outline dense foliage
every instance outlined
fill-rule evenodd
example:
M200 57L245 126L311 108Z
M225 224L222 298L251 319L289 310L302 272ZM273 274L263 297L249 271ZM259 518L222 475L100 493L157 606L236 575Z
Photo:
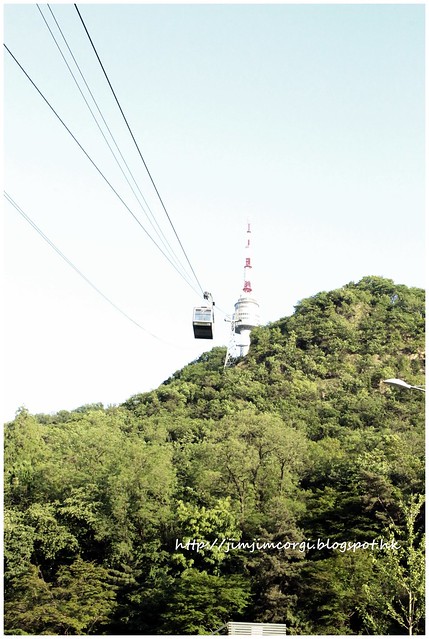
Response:
M228 621L261 621L287 624L288 634L423 634L424 628L423 498L424 490L424 394L385 386L381 380L395 376L422 385L424 360L424 295L421 289L409 288L378 277L369 277L331 292L323 292L298 304L292 316L253 331L249 356L224 370L225 349L216 348L179 371L156 390L132 397L121 407L86 406L72 412L33 416L21 408L14 421L5 426L5 626L7 634L210 634ZM344 542L357 544L345 551Z

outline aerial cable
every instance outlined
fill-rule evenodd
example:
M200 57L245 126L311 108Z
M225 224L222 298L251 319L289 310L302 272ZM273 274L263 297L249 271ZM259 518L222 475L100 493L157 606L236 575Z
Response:
M163 233L152 212L131 171L117 144L113 134L106 121L72 51L50 6L47 5L49 10L75 64L96 107L101 118L109 133L112 140L134 183L153 219L158 229L156 229L119 161L105 134L102 129L77 80L61 49L59 44L46 19L39 5L36 5L51 35L79 91L97 126L124 177L131 189L138 203L158 237L169 254L186 276L186 271Z
M139 225L155 245L162 254L176 271L197 294L199 294L189 281L182 274L164 251L160 247L142 224L138 218L128 206L110 182L95 163L84 148L77 139L38 87L15 57L5 43L4 47L42 98L76 143L103 179Z
M5 190L4 195L7 200L16 210L37 232L56 252L73 270L107 302L127 319L140 329L155 339L171 346L173 345L149 331L131 317L118 306L82 273L62 252L44 233L26 213L19 206Z
M39 5L37 5L39 11L73 79L93 118L97 126L123 175L152 227L166 249L179 266L185 272L173 250L169 245L158 224L159 232L157 231L140 201L133 187L130 182L98 122L96 117L80 87L78 82L63 53L50 27L41 10ZM123 156L107 123L103 116L94 96L91 91L75 58L57 21L49 4L48 7L55 22L72 57L88 90L109 133L120 155L144 202L154 218L149 206L139 188L132 174L130 169Z
M142 154L126 117L121 106L111 83L100 58L98 53L76 3L74 5L96 56L111 90L117 104L128 129L134 143L145 168L153 186L164 211L172 228L189 265L197 283L203 294L203 289L197 277L188 257L165 206Z

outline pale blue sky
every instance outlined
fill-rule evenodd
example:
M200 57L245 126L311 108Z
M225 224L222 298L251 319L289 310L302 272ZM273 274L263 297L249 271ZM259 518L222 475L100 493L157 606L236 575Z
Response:
M248 217L253 225L255 295L260 302L263 323L291 314L299 299L372 275L381 275L410 286L424 286L424 5L83 5L79 7L156 183L203 288L211 291L218 305L230 313L242 289L244 233ZM150 390L209 347L228 343L228 326L218 313L214 343L192 340L191 313L200 300L155 249L5 52L5 189L85 275L135 320L174 346L153 340L108 306L55 254L9 204L5 203L6 380L4 417L10 419L21 403L33 412L70 409L89 402L119 403L134 393ZM136 214L140 211L97 129L35 5L5 5L5 42ZM72 4L51 6L123 152L165 232L170 232ZM45 4L41 6L46 19L55 28Z

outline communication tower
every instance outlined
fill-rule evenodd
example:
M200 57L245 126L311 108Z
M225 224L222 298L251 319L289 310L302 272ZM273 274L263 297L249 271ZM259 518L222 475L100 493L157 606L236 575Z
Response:
M225 368L235 357L243 357L248 353L250 345L250 333L253 328L259 325L260 321L259 310L259 304L252 295L251 277L250 272L252 268L251 247L251 226L248 222L247 227L245 250L244 279L243 291L235 305L235 311L231 320L231 336L225 361Z

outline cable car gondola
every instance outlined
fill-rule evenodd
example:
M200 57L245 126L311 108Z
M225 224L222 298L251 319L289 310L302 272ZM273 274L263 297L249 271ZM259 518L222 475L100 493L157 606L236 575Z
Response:
M195 307L193 310L193 323L194 339L213 339L214 309L214 303L210 293L204 292L204 298L211 301L211 305L207 306Z

